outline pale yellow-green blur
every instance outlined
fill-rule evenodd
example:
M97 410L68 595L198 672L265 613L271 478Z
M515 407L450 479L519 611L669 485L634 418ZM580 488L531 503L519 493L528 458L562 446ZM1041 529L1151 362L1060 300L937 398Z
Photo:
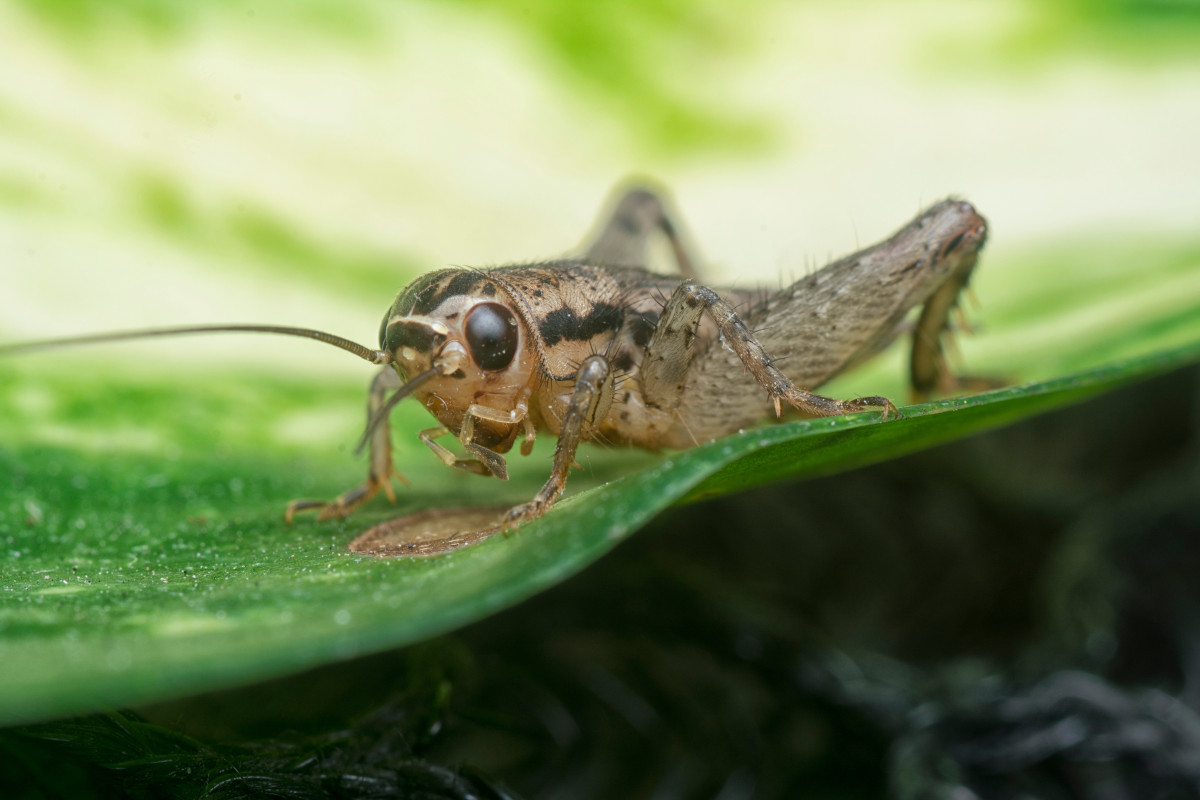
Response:
M970 342L1008 369L1012 351L1130 315L1178 314L1187 292L1200 292L1195 253L1200 239L1200 14L1193 3L960 2L692 3L281 2L202 4L130 2L30 3L0 5L0 339L16 340L149 325L236 321L317 326L370 344L390 297L412 274L443 264L485 265L557 255L580 239L614 182L632 174L652 176L671 187L717 282L776 283L886 234L926 204L950 193L974 200L993 226L978 284L983 320L1011 318L1030 281L1057 281L1055 261L1031 271L1031 256L1056 247L1069 274L1116 241L1131 253L1131 262L1100 266L1133 287L1142 243L1192 253L1191 267L1119 302L1077 307L1009 330L1010 340ZM116 347L115 355L169 352L191 363L252 364L263 370L295 371L297 343L216 338ZM363 374L362 364L333 350L311 353L320 374Z

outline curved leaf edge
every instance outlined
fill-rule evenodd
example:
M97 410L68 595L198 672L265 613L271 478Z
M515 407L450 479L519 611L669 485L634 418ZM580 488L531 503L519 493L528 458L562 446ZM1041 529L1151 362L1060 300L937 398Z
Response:
M516 604L578 573L674 503L690 502L780 480L832 474L1015 422L1200 360L1199 343L1054 379L982 394L904 408L905 419L881 423L876 414L795 422L752 430L668 457L650 469L565 499L551 513L508 536L497 536L469 549L435 558L415 585L399 585L401 592L389 605L400 613L359 624L332 624L315 616L290 627L261 624L253 619L246 625L257 646L243 650L216 634L201 633L167 643L145 633L123 640L132 664L121 674L85 662L75 675L39 676L39 663L49 672L72 657L81 640L50 639L32 642L25 663L31 674L0 677L0 724L13 724L115 706L133 705L265 680L351 657L410 644L454 630ZM386 566L381 559L345 556L338 563L348 575L404 577L409 568L397 560ZM83 637L93 646L112 631L96 629ZM427 592L429 582L444 581L440 591ZM513 573L524 576L518 583L501 579Z

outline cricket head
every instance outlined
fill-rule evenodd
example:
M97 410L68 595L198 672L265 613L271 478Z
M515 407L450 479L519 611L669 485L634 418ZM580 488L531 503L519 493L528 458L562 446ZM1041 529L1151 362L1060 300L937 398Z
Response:
M475 404L501 411L512 411L536 376L537 356L506 291L484 272L455 268L431 273L410 284L397 297L383 319L380 330L380 348L391 355L393 366L406 381L407 393L417 397L443 424L457 431L468 408Z

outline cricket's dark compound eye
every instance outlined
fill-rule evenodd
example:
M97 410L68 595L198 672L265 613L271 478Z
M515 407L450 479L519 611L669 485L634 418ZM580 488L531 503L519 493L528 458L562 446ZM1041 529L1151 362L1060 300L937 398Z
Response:
M466 341L472 356L478 366L485 370L491 371L503 369L511 363L515 355L518 342L518 323L512 312L504 306L496 303L484 303L475 306L470 312L465 323L465 331Z

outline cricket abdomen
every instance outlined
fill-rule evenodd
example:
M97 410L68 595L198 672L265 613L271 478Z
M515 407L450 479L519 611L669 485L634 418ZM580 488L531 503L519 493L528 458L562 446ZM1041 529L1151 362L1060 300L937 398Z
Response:
M949 200L936 204L884 242L837 261L750 306L741 316L775 366L795 384L811 391L878 352L895 337L909 312L925 303L936 291L956 293L965 286L986 238L986 222L968 202ZM773 412L773 405L756 381L736 378L745 370L741 358L717 341L697 355L691 367L676 428L669 438L673 447L682 441L707 441L751 425ZM939 318L922 333L932 340L924 346L940 351L939 337L946 324L945 316L953 302L946 302Z

